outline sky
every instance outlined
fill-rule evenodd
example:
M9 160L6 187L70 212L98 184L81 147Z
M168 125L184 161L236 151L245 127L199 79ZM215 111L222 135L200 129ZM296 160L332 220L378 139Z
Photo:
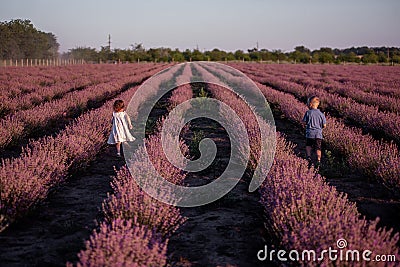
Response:
M76 47L90 47L98 49L108 45L108 35L111 35L111 48L128 49L131 45L142 43L145 48L160 47L178 48L181 50L198 48L202 51L216 48L230 51L251 49L257 46L270 50L292 51L296 46L303 45L313 50L321 47L344 48L355 46L393 46L400 47L400 15L400 0L225 0L107 0L0 0L0 22L18 18L31 20L35 27L41 31L54 33L60 45L60 53Z

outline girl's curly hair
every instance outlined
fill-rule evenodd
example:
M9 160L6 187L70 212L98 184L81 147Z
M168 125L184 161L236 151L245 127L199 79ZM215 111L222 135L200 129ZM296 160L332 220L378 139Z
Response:
M113 108L115 112L118 112L124 109L125 105L123 100L116 100L113 105Z

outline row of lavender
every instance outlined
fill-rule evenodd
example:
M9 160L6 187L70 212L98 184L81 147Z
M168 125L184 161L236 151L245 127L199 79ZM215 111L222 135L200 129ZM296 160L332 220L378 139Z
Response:
M82 84L98 83L106 81L110 75L114 75L121 71L121 70L128 69L133 72L145 68L158 65L154 63L143 63L139 64L119 65L110 64L95 65L80 65L60 66L49 68L32 67L23 69L19 68L13 68L3 69L0 73L0 79L2 82L0 85L0 94L1 98L10 100L27 94L33 93L44 88L59 86L61 86L65 83L70 83L74 87L78 87Z
M46 126L51 121L55 121L67 117L73 117L79 115L90 107L90 102L102 102L111 98L125 89L124 86L129 83L140 83L158 70L152 66L142 69L142 73L136 74L132 80L132 74L129 69L120 72L112 77L109 77L107 82L94 85L80 91L74 91L64 96L63 98L44 103L31 109L18 111L13 114L7 116L0 121L0 148L4 148L10 144L16 144L21 138L29 136L32 132L40 130L45 131Z
M35 141L31 141L18 158L2 160L0 171L0 232L6 228L12 222L25 214L32 208L41 201L46 198L50 190L64 181L67 177L68 171L80 169L93 159L100 149L105 144L104 139L108 136L110 125L110 121L109 116L112 109L112 99L104 104L101 108L93 110L81 116L54 137L45 137ZM125 92L120 96L127 98L132 96L136 89L136 87ZM135 79L134 75L131 79Z
M316 65L290 65L286 64L280 65L253 64L253 66L247 65L251 68L261 68L263 71L276 74L280 73L280 74L284 73L291 76L308 77L312 80L327 84L341 87L345 87L349 86L355 90L378 95L400 99L400 91L397 89L400 88L400 68L397 66L393 67L379 66L354 66ZM247 64L235 63L232 66L240 68Z
M261 197L260 201L263 205L266 213L266 226L277 239L281 248L289 250L296 250L300 253L304 250L315 250L317 255L321 255L322 251L335 246L337 240L343 238L347 240L350 249L362 251L366 249L373 251L374 255L395 255L399 258L399 250L396 245L399 240L399 234L377 227L378 219L371 221L361 218L354 203L350 202L345 194L337 192L335 188L328 185L325 181L313 168L308 169L306 161L296 156L293 152L293 146L278 134L274 162L265 181L262 185L260 191ZM233 108L241 117L247 128L257 128L257 121L251 116L241 114L245 113L252 113L252 109L237 96L227 91L217 93L219 99ZM299 255L292 254L295 259L303 265L328 266L335 266L343 264L339 257L332 262L326 257L320 261L303 261ZM353 261L345 264L357 266L361 262ZM397 264L393 262L381 264L389 266ZM251 139L256 138L250 134Z
M42 69L37 67L29 68L12 68L4 70L0 74L0 118L12 114L17 111L29 109L42 103L61 98L66 94L78 90L83 89L88 86L107 82L115 76L120 76L121 68L114 65L106 66L100 65L80 65L78 66L66 66ZM129 70L131 73L135 71L141 70L144 66L137 64L129 65ZM150 68L152 64L146 64Z
M103 202L103 210L105 221L101 223L99 230L94 230L92 235L86 243L86 248L78 254L79 258L78 266L165 266L167 262L167 247L169 238L186 219L182 217L178 208L158 201L152 198L139 187L133 176L142 180L151 180L146 177L152 174L152 164L159 173L170 182L179 185L183 184L186 174L172 165L165 156L161 143L161 134L162 120L155 134L145 140L146 148L140 147L134 152L133 161L128 161L130 172L125 166L118 172L112 182L113 193ZM174 90L169 102L169 106L175 106L193 97L190 84L186 84ZM182 74L176 78L176 84L188 82L187 77L192 76L188 63L184 69ZM182 153L188 154L188 147L181 141L180 145ZM160 185L151 184L151 187L158 190L163 190ZM171 79L171 74L162 76L166 79ZM148 156L151 160L151 164L146 160ZM134 168L133 164L140 166L140 168ZM71 262L66 266L74 266ZM185 107L190 109L190 104ZM164 194L170 194L166 190ZM152 97L150 93L147 97ZM153 89L158 88L154 85Z
M361 104L349 98L326 92L324 89L317 88L310 86L305 86L289 81L291 76L278 74L274 75L260 70L246 71L246 73L252 78L258 82L272 86L279 90L293 94L304 102L306 102L308 97L312 95L318 95L322 100L323 105L329 110L336 112L341 116L349 120L354 124L358 125L372 132L382 134L389 140L393 140L400 144L400 115L395 113L387 112L380 112L377 106L372 106Z
M309 86L321 89L323 89L329 93L337 94L344 97L348 97L360 103L372 106L377 106L379 109L379 111L385 111L400 114L400 98L394 98L396 97L382 95L374 92L366 92L362 90L353 84L349 82L343 84L337 81L327 82L317 81L307 77L303 77L300 75L297 77L291 77L290 80L302 85L306 87Z
M348 68L336 67L329 68L322 71L317 69L314 77L323 76L323 80L328 83L337 84L341 84L346 86L350 84L353 87L364 92L378 94L382 96L388 96L400 99L400 93L398 89L400 86L400 79L399 81L400 70L397 66L392 68L387 68L384 66L373 66L361 67L353 66Z
M321 77L321 73L316 74L307 72L306 70L299 68L294 69L291 73L284 71L287 69L280 67L282 68L277 69L265 66L258 66L259 70L279 76L284 76L286 80L295 82L306 87L309 86L325 90L330 93L334 93L344 97L348 97L360 103L378 107L380 111L384 111L393 112L399 114L400 112L400 98L392 96L391 94L387 95L378 92L372 91L358 85L356 81L338 76L334 76L327 78L324 74L324 77ZM379 79L379 74L387 72L389 69L380 69L380 73L374 72L372 76L368 76L371 82L373 81L378 77ZM382 86L388 88L390 83L395 77L396 75L391 74L391 80L387 80ZM397 88L394 84L389 86L393 92L399 92L398 88L400 87L400 82L398 82ZM255 66L249 66L245 69L252 69L253 73L256 70ZM354 69L347 74L351 74L355 72ZM374 77L374 80L371 79L370 77ZM376 87L377 91L380 87Z

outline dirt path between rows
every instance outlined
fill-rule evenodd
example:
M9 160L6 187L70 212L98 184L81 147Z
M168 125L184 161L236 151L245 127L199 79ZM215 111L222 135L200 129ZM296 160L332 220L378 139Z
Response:
M236 185L234 189L222 198L208 205L192 208L180 208L183 216L187 217L188 221L174 234L169 243L168 251L170 256L172 266L260 266L261 262L257 258L257 252L270 240L263 240L267 237L263 223L264 211L259 201L259 193L248 193L248 182L245 177ZM213 121L205 119L198 119L191 122L191 132L202 131L206 137L214 140L218 149L216 159L212 165L204 171L189 174L184 182L191 186L197 186L207 184L221 175L229 161L230 149L230 144L228 136L222 127ZM186 139L191 140L190 136Z
M265 230L264 224L265 218L263 207L259 202L260 197L258 192L249 193L248 188L251 177L247 172L235 187L225 196L215 202L202 206L190 208L180 208L182 215L188 218L184 225L179 228L169 241L168 252L171 266L188 267L205 266L250 266L274 266L270 262L266 264L259 261L257 257L257 252L265 247L263 245L270 245L271 240ZM183 138L190 147L196 134L213 140L217 147L217 154L213 163L205 170L195 173L189 173L184 182L188 186L200 186L211 182L222 174L226 168L230 158L231 149L228 135L220 124L210 119L202 118L191 121L190 130ZM200 88L205 89L203 84L191 85L196 96L199 92ZM207 89L207 95L211 95ZM191 151L191 155L197 155Z
M101 205L103 200L107 197L107 193L112 191L110 184L113 175L115 175L114 166L119 169L125 162L115 157L115 147L106 147L85 171L76 174L47 198L45 202L29 215L11 226L0 234L0 266L36 266L40 267L51 266L65 266L67 261L77 262L77 253L84 248L84 241L88 239L96 225L96 221L102 219Z

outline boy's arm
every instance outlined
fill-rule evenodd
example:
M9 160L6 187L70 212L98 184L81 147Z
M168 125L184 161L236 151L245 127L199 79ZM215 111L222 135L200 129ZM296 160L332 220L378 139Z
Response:
M322 113L323 117L322 115L322 120L323 128L326 128L326 124L327 124L326 118L324 113Z
M302 121L301 122L302 124L306 124L307 122L307 112L306 112L303 117Z

